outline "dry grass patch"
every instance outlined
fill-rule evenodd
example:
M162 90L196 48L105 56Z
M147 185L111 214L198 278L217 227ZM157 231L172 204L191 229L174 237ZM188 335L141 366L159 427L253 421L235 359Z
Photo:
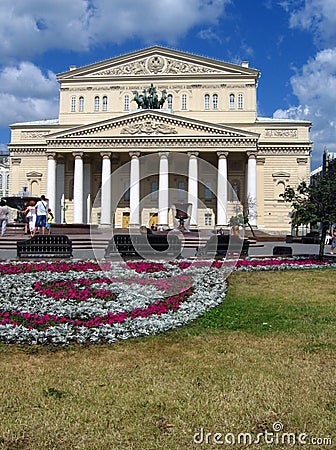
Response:
M1 399L0 449L44 449L132 450L222 448L217 445L195 445L192 437L203 428L207 432L229 433L271 431L274 422L281 421L288 432L299 433L307 432L311 436L332 437L335 445L336 393L335 360L330 331L336 332L335 319L326 322L327 333L319 330L322 319L329 316L335 305L335 296L325 282L326 274L330 279L335 275L332 271L301 272L234 274L231 278L228 298L221 306L190 326L165 335L123 342L111 346L77 347L61 350L2 347L0 354L0 369L2 374ZM288 326L278 319L279 327L263 328L257 316L250 317L250 304L258 305L264 315L275 304L281 305ZM291 320L290 309L301 304L316 314L309 327L306 318ZM236 304L240 317L235 322L234 328L225 324L225 314L234 310ZM248 447L259 449L268 447L259 445ZM228 448L245 448L237 444Z

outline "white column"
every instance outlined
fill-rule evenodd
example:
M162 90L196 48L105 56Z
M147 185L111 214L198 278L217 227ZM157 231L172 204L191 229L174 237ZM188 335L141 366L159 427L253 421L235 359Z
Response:
M91 165L90 160L86 158L85 160L84 158L84 187L83 185L84 193L84 215L83 219L85 224L86 222L88 225L91 221Z
M140 200L140 167L139 158L140 152L130 152L131 159L130 166L130 227L140 227L140 204L139 206Z
M56 154L54 153L52 154L48 154L47 171L47 190L46 195L48 199L48 204L54 215L56 214L56 170L57 166L56 161Z
M101 198L101 225L111 225L111 165L111 161L110 157L112 153L108 152L101 153L102 159L102 175Z
M56 194L55 219L56 222L63 223L63 217L64 197L64 193L65 189L64 182L65 178L64 175L65 173L64 158L63 156L58 156L56 171Z
M74 164L74 181L73 212L73 219L74 223L83 223L83 153L79 152L73 154L75 159Z
M257 188L256 165L256 152L247 152L248 159L247 170L247 200L246 198L249 214L249 222L251 226L256 226L257 222L257 207L256 203L257 195Z
M227 169L227 160L228 152L217 152L218 158L218 163L217 186L217 226L224 226L228 224L227 217L227 198L228 200L227 191L227 178L228 174Z
M158 212L158 226L168 227L168 219L169 197L169 173L168 158L169 152L159 152L160 161L159 164L159 186L158 207L159 211Z
M189 159L188 170L188 203L192 204L191 218L190 225L193 226L197 226L198 216L198 157L198 152L188 152Z

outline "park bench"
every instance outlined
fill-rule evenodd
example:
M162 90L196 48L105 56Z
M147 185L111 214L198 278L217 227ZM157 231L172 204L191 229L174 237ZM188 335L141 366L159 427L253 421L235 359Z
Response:
M249 248L249 239L241 239L235 236L225 235L212 235L209 239L205 246L199 247L197 254L198 258L200 256L208 257L207 256L213 257L220 258L227 256L227 254L232 255L239 253L240 257L247 257Z
M288 246L275 246L273 249L273 256L292 256L293 252L292 247Z
M72 257L72 241L65 235L37 235L29 239L23 240L17 240L17 256L20 258L68 258Z
M137 257L166 257L164 256L175 257L180 256L181 252L181 241L177 235L167 234L115 234L109 242L105 252L105 258L108 259L118 256L139 258Z

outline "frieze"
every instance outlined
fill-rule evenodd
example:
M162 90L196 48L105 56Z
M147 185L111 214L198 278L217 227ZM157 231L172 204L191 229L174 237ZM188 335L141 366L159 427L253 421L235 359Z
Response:
M265 136L268 137L286 137L297 138L298 136L298 129L266 129L265 132Z
M300 154L304 153L305 155L309 156L311 152L311 147L302 146L300 147L293 147L287 148L289 147L268 148L260 148L259 146L258 153L260 155L282 155L284 154L297 156L299 152Z
M248 86L249 85L243 84L228 84L224 87L231 89L242 89Z
M31 154L38 155L45 155L47 150L46 148L35 148L29 147L31 148L11 148L10 151L11 156L18 155L22 156L23 155Z
M250 149L256 142L250 139L238 139L206 138L168 138L162 139L139 137L132 138L97 139L73 140L57 140L49 142L49 149L55 148L61 152L69 149L69 151L74 151L77 147L83 149L89 149L93 152L97 151L97 149L108 149L141 148L148 148L152 149L159 148L196 148L200 149L205 148L217 148L221 149L226 148L241 148Z
M21 131L21 137L24 139L31 140L44 139L46 134L47 134L51 131L50 130L47 130L43 131Z

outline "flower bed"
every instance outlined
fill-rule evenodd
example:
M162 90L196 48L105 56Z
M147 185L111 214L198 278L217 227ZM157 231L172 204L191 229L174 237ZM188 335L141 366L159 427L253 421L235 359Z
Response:
M66 345L72 342L83 343L113 342L119 339L148 335L166 331L185 324L217 305L224 299L226 287L225 280L228 271L220 267L213 267L208 263L194 265L163 262L98 263L90 262L75 262L6 263L0 265L2 297L0 301L0 341L7 343Z
M66 345L74 341L80 344L106 342L111 343L117 340L163 332L186 324L222 302L225 297L226 287L225 279L232 270L241 271L251 271L336 268L336 264L327 260L322 261L304 258L270 258L268 259L251 259L235 261L200 261L178 260L170 262L147 261L122 263L96 262L54 262L24 263L12 262L0 264L1 279L0 283L2 295L0 302L0 341L6 343Z

